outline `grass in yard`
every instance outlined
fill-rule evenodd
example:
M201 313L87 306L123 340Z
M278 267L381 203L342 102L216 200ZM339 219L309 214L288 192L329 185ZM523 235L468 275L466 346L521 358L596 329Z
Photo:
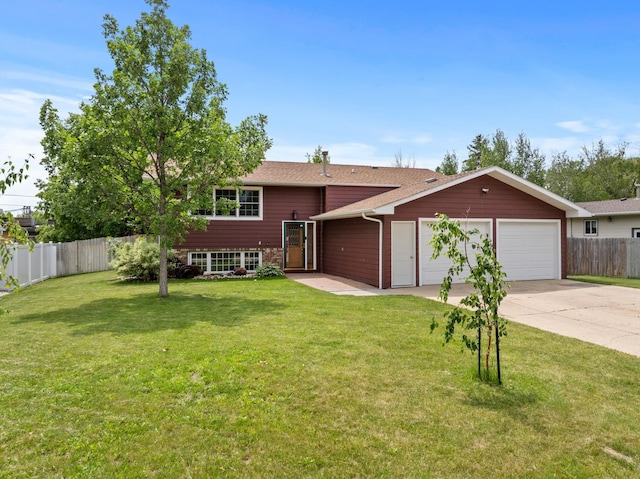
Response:
M346 297L317 291L286 279L222 281L172 281L169 298L157 298L157 284L118 283L111 272L49 280L2 298L0 307L11 311L0 317L0 477L130 478L287 477L358 478L515 478L640 478L640 358L510 323L508 337L501 342L504 387L489 386L474 379L475 357L455 346L442 347L442 330L429 334L431 316L441 316L447 306L413 296Z
M605 277L597 276L579 275L574 276L570 276L568 279L590 283L619 286L635 288L640 288L640 278L627 278Z

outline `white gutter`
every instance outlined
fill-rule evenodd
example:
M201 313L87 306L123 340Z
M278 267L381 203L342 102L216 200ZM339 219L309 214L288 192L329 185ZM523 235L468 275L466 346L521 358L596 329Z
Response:
M364 211L361 215L364 220L372 221L379 224L379 289L384 289L382 288L383 268L383 257L382 259L383 251L383 224L382 220L374 218L367 217Z

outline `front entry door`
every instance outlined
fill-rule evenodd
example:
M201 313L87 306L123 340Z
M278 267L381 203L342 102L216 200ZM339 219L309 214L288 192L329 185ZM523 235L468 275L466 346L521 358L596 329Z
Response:
M305 222L288 222L284 224L285 230L285 268L296 268L305 269L305 253L304 249L305 241Z

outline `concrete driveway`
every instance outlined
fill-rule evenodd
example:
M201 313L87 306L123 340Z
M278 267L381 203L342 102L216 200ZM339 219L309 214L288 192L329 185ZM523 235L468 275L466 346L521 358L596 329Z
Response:
M508 319L544 330L603 346L640 357L640 289L591 284L567 280L547 280L543 281L521 281L513 283L500 309L501 314ZM409 294L437 300L439 286L429 286L383 290L361 283L323 274L300 274L287 274L292 279L318 289L338 294L354 295ZM449 304L456 304L472 290L468 285L455 285L450 293Z

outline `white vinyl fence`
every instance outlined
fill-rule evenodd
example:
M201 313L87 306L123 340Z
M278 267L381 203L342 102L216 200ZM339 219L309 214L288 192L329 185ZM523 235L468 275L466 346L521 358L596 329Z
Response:
M33 251L30 251L28 246L20 245L14 247L13 256L6 269L6 273L15 278L20 286L27 286L43 280L57 276L56 267L56 255L57 245L53 243L39 243L34 245ZM11 289L4 281L0 281L0 290L5 291Z
M64 243L40 243L35 245L33 250L30 254L28 246L15 246L13 257L7 267L6 274L17 278L19 286L26 286L56 276L64 276L109 270L108 237ZM134 242L137 236L129 236L114 239L123 242ZM10 289L3 280L0 284L0 291L6 291Z

